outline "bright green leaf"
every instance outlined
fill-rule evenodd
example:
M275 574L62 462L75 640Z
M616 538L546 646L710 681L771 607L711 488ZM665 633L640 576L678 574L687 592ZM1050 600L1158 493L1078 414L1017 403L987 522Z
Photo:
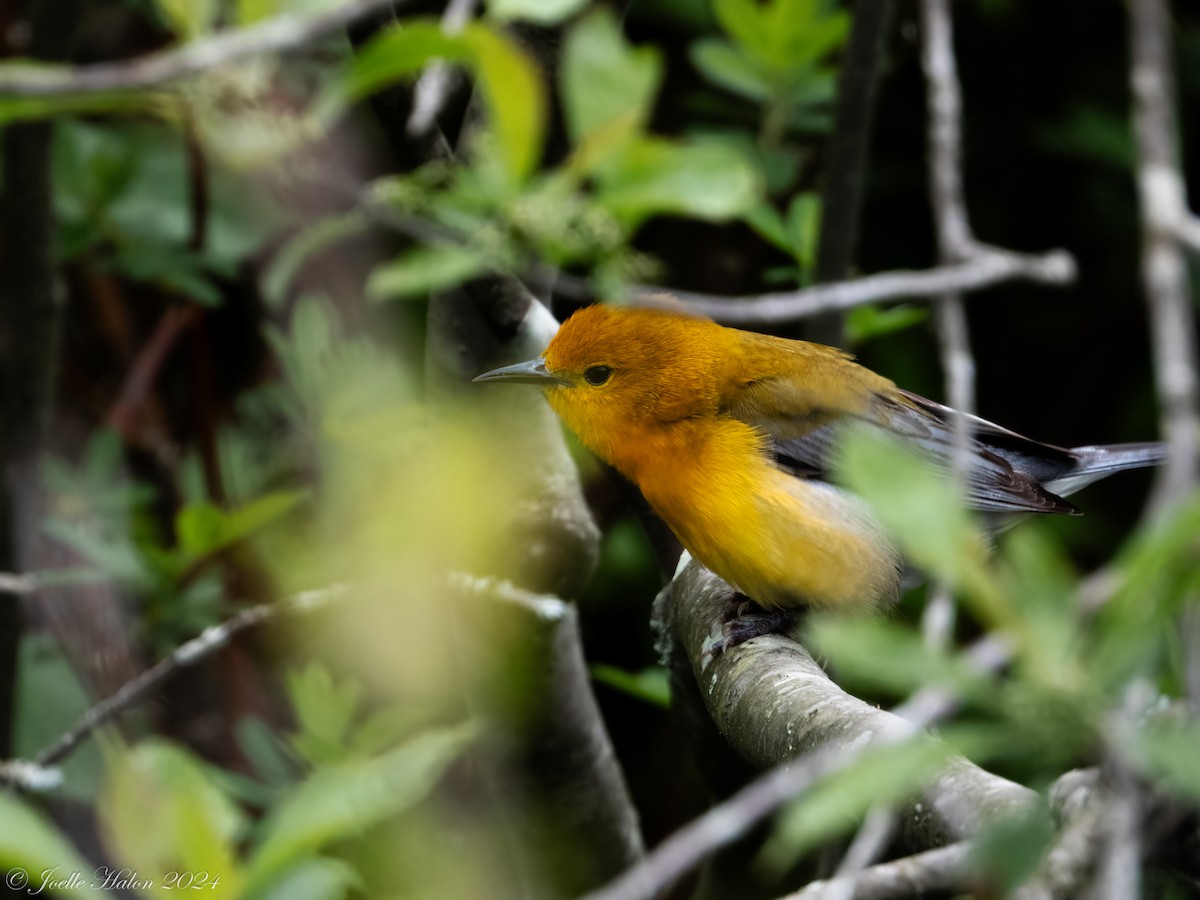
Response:
M858 344L912 327L928 319L928 308L902 305L884 309L871 305L855 307L847 313L845 326L847 340L852 344Z
M220 874L222 889L236 896L240 875L236 861L236 847L245 823L240 809L213 784L200 762L182 748L159 739L147 739L115 760L97 810L108 842L122 862L159 881L167 872L185 870Z
M590 134L618 122L629 137L639 133L645 126L662 78L662 65L657 50L651 47L629 47L613 13L608 8L598 8L571 29L564 46L562 68L562 96L568 132L575 142L580 142Z
M746 98L760 102L768 100L772 93L772 87L747 57L724 41L717 39L708 39L695 42L690 48L690 57L696 68L712 82Z
M327 88L319 103L320 117L328 120L350 104L398 80L415 74L435 58L470 66L475 70L507 173L515 184L525 180L535 168L541 153L546 104L541 76L534 64L506 35L478 22L469 24L459 35L446 36L436 22L419 21L385 31L362 48L343 77Z
M604 173L597 200L621 218L635 223L655 214L675 214L710 220L723 220L739 215L751 207L760 197L760 184L756 171L736 149L724 144L679 143L665 140L646 138L638 141L627 150L613 167Z
M787 253L792 253L785 223L778 210L768 202L764 201L752 207L742 214L742 219L754 229L759 235L767 240L777 248Z
M670 696L669 673L661 667L646 668L638 672L630 672L613 666L597 664L591 667L592 677L598 682L659 707L668 708L670 704Z
M74 872L85 873L85 877L82 884L72 886L67 893L71 896L107 896L106 893L92 887L90 875L95 868L48 819L12 793L0 793L0 870L8 870L7 882L15 894L23 889L30 894L41 893L44 872L50 880L66 879ZM67 894L51 891L56 897ZM24 885L19 882L22 878L28 879Z
M260 888L284 869L310 857L324 846L350 837L419 803L436 785L447 768L478 733L474 724L469 723L452 728L428 731L374 760L356 760L317 771L269 815L263 827L263 839L251 859L251 885Z
M445 244L428 244L414 247L392 261L375 267L368 279L366 293L369 298L376 301L419 296L450 287L486 272L488 267L480 254L468 248Z
M212 30L220 5L214 0L158 0L159 7L171 28L183 41L191 41L207 33Z

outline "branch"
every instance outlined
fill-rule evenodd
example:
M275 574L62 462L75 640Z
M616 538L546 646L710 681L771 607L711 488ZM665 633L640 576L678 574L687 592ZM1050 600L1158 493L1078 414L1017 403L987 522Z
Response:
M158 87L221 66L232 64L253 56L294 49L404 0L348 0L326 12L311 16L282 15L246 28L215 34L178 47L123 61L62 68L50 68L18 63L0 65L0 96L43 96L102 93Z
M423 137L429 133L442 110L453 87L457 70L440 61L433 61L422 73L413 90L413 105L406 124L406 131L409 136L415 138ZM441 29L445 35L454 35L461 31L474 13L478 0L450 0L441 18Z
M744 760L766 773L665 840L641 862L602 890L589 895L585 900L633 900L652 896L716 850L739 839L766 816L823 777L846 768L867 748L912 738L928 721L909 721L858 700L836 686L801 645L781 635L765 635L713 657L708 649L714 635L721 636L734 590L710 572L692 561L674 578L661 605L672 617L672 629L691 663L693 674L714 724ZM902 816L908 838L918 846L932 846L972 836L987 821L1031 807L1039 801L1032 791L984 771L962 758L955 758L904 809ZM935 716L953 708L941 702L924 702L915 707ZM980 657L981 665L996 656L990 643Z
M800 891L786 896L780 900L827 900L835 890L855 900L887 900L945 893L962 893L968 885L969 858L973 848L967 841L953 844L871 867L849 877L839 877L826 881L813 882Z
M0 572L0 593L5 593L20 596L32 594L39 586L36 576L26 574L22 575Z
M1198 385L1194 314L1180 235L1186 234L1190 243L1200 230L1188 211L1177 149L1179 139L1172 78L1172 51L1168 7L1165 0L1130 0L1131 34L1131 78L1139 192L1143 231L1142 278L1149 310L1162 430L1168 446L1168 459L1158 478L1149 508L1152 515L1161 515L1190 492L1200 474L1200 389Z
M243 610L221 624L209 627L197 637L179 646L169 655L125 684L114 693L86 711L72 728L38 754L31 764L20 760L10 760L0 765L0 781L29 770L31 765L43 770L62 762L98 728L145 699L151 692L181 669L208 657L228 644L237 634L281 615L318 608L342 595L345 590L340 585L327 588L299 593L281 602L260 604Z
M1076 266L1073 257L1063 249L1036 255L1014 253L994 248L981 248L966 261L922 271L898 271L881 273L841 282L817 285L796 291L724 297L658 287L639 287L644 292L666 291L675 295L697 312L730 324L766 324L788 322L822 313L844 310L872 303L913 298L924 298L952 292L970 293L1008 281L1023 280L1052 285L1070 284L1076 278Z
M519 665L539 675L526 681L523 714L516 717L503 703L497 711L494 696L488 697L487 686L469 691L468 702L489 721L489 741L495 751L483 764L507 830L518 835L524 870L537 870L553 896L572 896L601 884L636 863L645 854L636 813L593 692L587 663L583 655L577 608L555 597L535 595L502 580L453 573L451 587L462 597L481 601L470 621L483 634L495 632L497 626L514 626L524 653Z

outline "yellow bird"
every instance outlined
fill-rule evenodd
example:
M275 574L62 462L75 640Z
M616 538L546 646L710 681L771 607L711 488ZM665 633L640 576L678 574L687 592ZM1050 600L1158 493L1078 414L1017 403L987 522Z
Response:
M727 328L708 320L658 310L592 306L579 310L563 324L540 358L481 374L476 381L513 381L541 385L552 408L585 445L635 483L692 556L765 609L786 609L803 605L846 609L881 608L899 598L903 569L899 552L865 502L829 481L840 427L857 420L879 428L948 467L953 454L953 410L901 389L836 348ZM1038 442L973 416L972 464L966 488L969 506L992 513L1078 513L1063 496L1113 472L1160 463L1165 448L1155 443L1064 448Z

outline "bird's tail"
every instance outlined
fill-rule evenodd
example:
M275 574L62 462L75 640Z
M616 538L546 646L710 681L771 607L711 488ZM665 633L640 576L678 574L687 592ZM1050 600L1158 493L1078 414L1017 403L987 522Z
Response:
M1158 442L1145 442L1095 446L1074 447L1070 452L1077 460L1076 467L1045 485L1049 490L1061 496L1067 496L1115 472L1158 465L1165 461L1167 453L1165 444Z

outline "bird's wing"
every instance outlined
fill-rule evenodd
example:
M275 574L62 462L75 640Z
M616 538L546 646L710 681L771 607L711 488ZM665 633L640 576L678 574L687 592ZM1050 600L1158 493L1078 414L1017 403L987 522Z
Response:
M954 451L953 410L896 388L882 378L876 383L864 377L863 390L851 393L855 400L832 407L815 407L809 404L788 404L795 391L792 378L762 379L745 386L727 412L764 432L770 439L770 449L779 465L800 477L831 478L840 432L850 421L866 422L914 447L941 470L951 469ZM1071 470L1077 464L1070 450L1036 442L980 418L970 417L974 432L972 465L967 478L967 501L971 507L989 512L1078 514L1077 507L1046 489L1042 483ZM867 370L854 366L858 372L872 374Z

